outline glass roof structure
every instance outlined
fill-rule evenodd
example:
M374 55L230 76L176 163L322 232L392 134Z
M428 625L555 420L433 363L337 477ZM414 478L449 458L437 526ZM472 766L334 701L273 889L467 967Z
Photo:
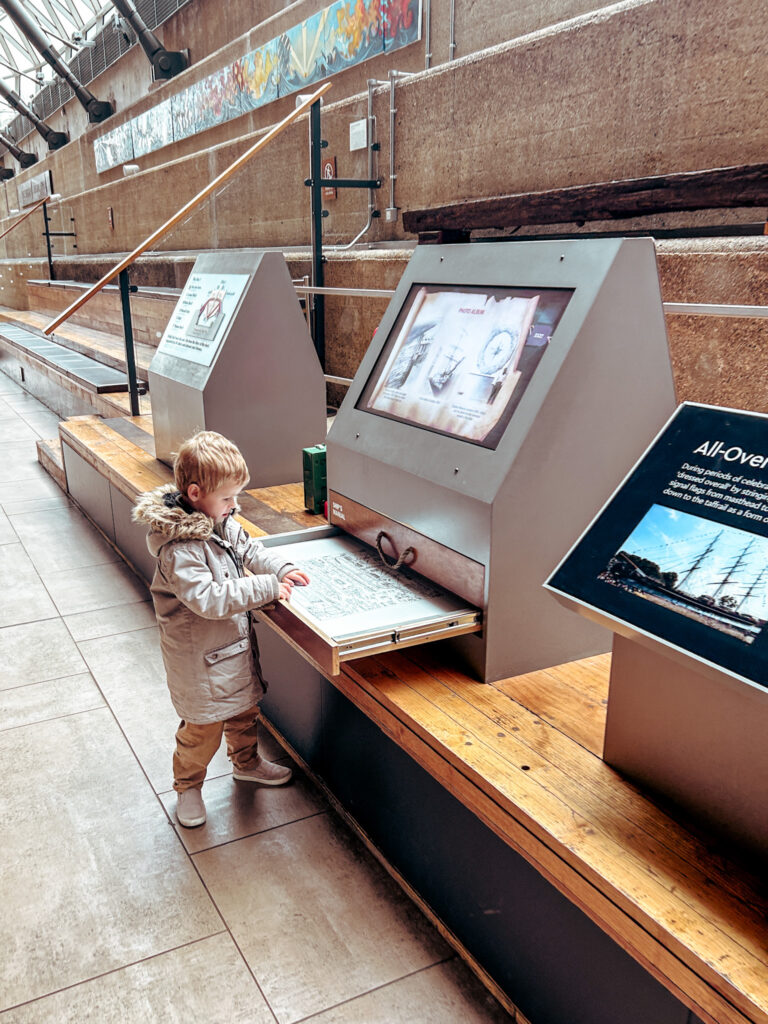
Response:
M63 61L70 65L74 54L89 46L90 36L97 36L115 11L110 0L22 0L22 6L29 17L33 19ZM4 10L0 9L0 76L7 87L17 93L26 103L31 104L37 93L56 78L55 73ZM15 110L5 102L0 102L0 129L6 126L17 116Z

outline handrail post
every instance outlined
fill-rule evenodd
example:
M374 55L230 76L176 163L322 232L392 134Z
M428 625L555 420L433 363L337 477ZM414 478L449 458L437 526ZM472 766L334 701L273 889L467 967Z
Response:
M52 257L50 222L48 212L47 201L43 201L42 205L44 218L44 233L46 241L48 266L49 272L49 280L55 280L55 274Z
M323 182L321 152L323 145L321 134L321 103L319 99L310 106L310 156L312 244L312 283L315 288L324 287L323 227L322 188ZM315 349L321 366L325 372L325 324L324 295L314 293L312 307L312 333Z
M130 292L129 273L127 267L119 272L119 283L123 322L126 362L130 400L131 416L140 416L140 408L138 386L137 380L131 315L130 308Z

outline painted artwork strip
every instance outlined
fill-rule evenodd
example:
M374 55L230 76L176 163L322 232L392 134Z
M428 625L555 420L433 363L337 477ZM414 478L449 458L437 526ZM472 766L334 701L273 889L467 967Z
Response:
M168 145L174 141L171 102L169 98L162 102L148 111L139 115L129 123L133 142L133 157L139 157Z
M224 68L94 141L96 166L99 173L230 120L276 99L306 89L326 78L386 52L391 52L421 39L421 0L336 0L332 4Z
M134 157L131 122L127 122L102 136L94 141L94 152L97 172L101 173L106 170L130 161Z

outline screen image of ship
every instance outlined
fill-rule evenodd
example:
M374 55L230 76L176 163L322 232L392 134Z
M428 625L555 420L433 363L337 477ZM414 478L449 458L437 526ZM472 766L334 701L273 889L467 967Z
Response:
M635 596L671 610L748 644L752 644L768 621L768 538L660 505L653 505L599 575L598 579Z

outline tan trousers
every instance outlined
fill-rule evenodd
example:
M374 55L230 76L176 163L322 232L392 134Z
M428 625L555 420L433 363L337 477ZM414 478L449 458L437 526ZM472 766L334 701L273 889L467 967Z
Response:
M223 735L226 739L227 753L235 767L243 769L254 766L259 760L257 745L257 727L260 707L255 706L240 714L221 722L205 724L194 724L182 720L176 733L176 748L173 758L174 789L179 792L195 787L200 788L205 778L207 767L219 748Z

